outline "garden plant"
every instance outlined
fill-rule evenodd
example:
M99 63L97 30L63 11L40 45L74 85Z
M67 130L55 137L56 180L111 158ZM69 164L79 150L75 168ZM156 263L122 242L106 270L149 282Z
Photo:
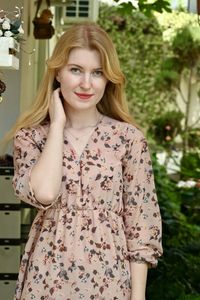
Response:
M139 125L148 136L150 143L156 186L163 222L163 241L164 255L160 258L158 268L149 270L147 289L147 300L200 300L200 287L199 283L200 273L200 184L199 180L200 176L199 133L198 118L193 125L189 120L191 105L192 80L199 81L199 34L200 30L196 16L180 11L159 14L149 13L144 14L145 10L130 10L130 6L124 6L124 11L113 6L101 5L99 22L111 35L117 49L122 67L127 79L126 85L129 107ZM169 157L174 150L182 152L183 156L176 174L169 174L167 166L159 163L157 153L161 151L166 152ZM178 108L177 98L178 93L187 109ZM183 76L187 86L188 94L182 89L181 82ZM167 22L161 23L162 16ZM139 3L147 4L146 0Z

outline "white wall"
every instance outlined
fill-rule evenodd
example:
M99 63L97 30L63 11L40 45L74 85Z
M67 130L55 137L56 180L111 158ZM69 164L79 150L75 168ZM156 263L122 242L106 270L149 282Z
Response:
M3 75L1 80L6 83L6 91L2 94L3 98L3 100L0 104L0 139L3 138L4 134L9 130L19 114L20 104L20 71L4 70L0 70L3 71Z
M197 9L197 0L171 0L171 4L172 8L176 9L178 7L181 5L190 11L190 12L195 13L196 13Z
M188 125L194 128L199 128L200 124L200 109L198 92L200 88L200 84L197 81L196 77L194 77L192 78L191 89L191 100L189 108L189 116ZM185 98L187 99L188 91L188 78L184 78L184 76L181 81L181 87L182 93L183 93ZM185 113L186 109L186 105L183 100L179 93L178 92L177 98L177 102L182 112Z

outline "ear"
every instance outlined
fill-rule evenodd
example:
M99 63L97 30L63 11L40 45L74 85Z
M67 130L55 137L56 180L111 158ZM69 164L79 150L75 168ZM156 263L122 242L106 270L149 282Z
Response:
M53 84L53 90L54 90L60 87L60 83L55 77Z
M60 78L59 71L56 75L56 77L55 77L58 82L60 82Z

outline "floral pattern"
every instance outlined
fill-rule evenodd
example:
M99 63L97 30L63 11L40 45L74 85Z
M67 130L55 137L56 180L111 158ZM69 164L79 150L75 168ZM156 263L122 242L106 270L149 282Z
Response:
M0 37L12 37L19 41L21 40L24 33L24 31L22 27L23 22L21 19L22 15L22 11L23 7L21 8L20 9L17 5L15 8L15 11L11 12L2 10L0 10Z
M151 161L146 141L140 130L129 124L115 120L105 116L92 133L80 157L67 138L67 132L64 133L63 171L62 184L59 195L51 205L43 206L36 198L30 184L30 174L32 166L36 163L45 144L48 132L49 124L30 129L21 129L16 135L14 141L14 152L15 174L12 182L17 196L24 201L38 208L38 213L33 223L22 260L14 300L29 300L33 299L42 300L94 300L130 300L131 290L130 260L140 263L146 262L149 266L156 266L158 257L162 254L161 235L161 220L159 208L156 196Z

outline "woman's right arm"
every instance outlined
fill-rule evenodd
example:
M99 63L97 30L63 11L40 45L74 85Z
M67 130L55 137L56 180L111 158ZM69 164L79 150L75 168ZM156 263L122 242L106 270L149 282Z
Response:
M41 204L45 205L49 205L55 200L59 193L62 179L63 148L63 133L66 122L66 117L61 100L59 96L59 88L53 92L49 111L50 115L50 121L51 121L46 143L42 152L37 162L33 167L30 176L30 182L36 198Z

